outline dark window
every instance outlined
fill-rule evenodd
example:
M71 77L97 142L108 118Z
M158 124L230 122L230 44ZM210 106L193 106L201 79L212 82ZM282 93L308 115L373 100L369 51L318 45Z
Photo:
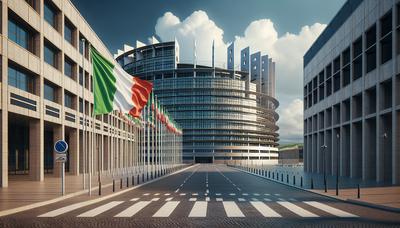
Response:
M392 59L392 38L391 34L392 34L391 32L390 35L387 36L380 41L381 43L381 64L382 64Z
M353 81L356 80L362 76L363 63L362 62L362 56L360 56L356 58L353 62Z
M344 52L343 50L342 57L342 61L343 61L342 65L344 66L350 63L350 48L347 48Z
M79 68L79 83L82 87L83 85L83 69L81 68Z
M330 63L326 68L326 77L327 79L331 77L332 75L332 66Z
M58 68L57 59L58 53L57 49L47 42L45 42L44 45L44 58L45 62L52 66L56 68Z
M73 78L74 74L73 73L74 65L75 65L72 61L65 57L64 64L64 74L69 77L72 78Z
M54 6L50 5L51 4L47 1L45 1L44 4L44 18L51 26L57 30L57 11Z
M31 75L17 68L12 65L8 65L8 85L12 86L27 92L34 93L34 76Z
M355 58L361 54L362 52L362 39L361 37L357 39L353 44L353 58Z
M324 75L324 71L321 71L319 74L319 84L323 83L325 79Z
M331 78L327 80L326 83L326 95L327 97L331 95L332 93L332 80Z
M376 45L375 45L370 48L369 49L366 53L367 62L366 67L366 71L367 73L375 69L376 67Z
M376 25L373 25L366 33L366 47L367 49L376 43Z
M391 10L380 20L381 24L381 37L385 37L384 36L392 31L392 12Z
M75 29L74 27L69 21L65 20L64 31L64 37L66 41L70 43L70 44L74 46L75 45L74 38L74 34L73 36Z
M79 98L79 112L82 113L83 113L83 102L82 98Z
M64 97L64 106L68 107L69 108L73 109L73 95L68 92L65 92Z
M335 73L340 70L340 56L338 56L334 61L333 65L334 73Z
M9 17L8 24L8 35L9 39L13 41L22 47L32 52L32 49L30 44L31 42L32 36L26 28L12 19L10 18Z
M342 75L343 73L343 87L347 86L350 82L351 81L350 74L350 66L345 66L347 67L343 68Z
M47 100L54 102L56 102L56 90L54 86L50 85L50 84L45 82L44 87L44 98Z
M340 88L340 83L341 85L340 80L340 72L336 73L333 77L333 85L334 83L333 87L334 85L333 91L335 92L339 90Z

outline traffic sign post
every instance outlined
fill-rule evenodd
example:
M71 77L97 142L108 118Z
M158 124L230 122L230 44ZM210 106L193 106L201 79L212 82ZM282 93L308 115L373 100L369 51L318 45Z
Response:
M55 158L56 162L60 162L62 163L61 168L61 191L62 195L65 195L65 162L67 162L67 158L66 153L68 149L68 145L66 141L62 140L59 140L55 143L54 148L56 154Z

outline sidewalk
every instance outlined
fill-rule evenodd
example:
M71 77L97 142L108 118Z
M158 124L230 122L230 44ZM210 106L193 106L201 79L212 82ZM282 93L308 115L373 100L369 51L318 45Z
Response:
M20 175L10 176L9 186L6 188L0 188L0 211L6 210L55 199L62 197L61 192L61 179L51 174L45 176L45 181L41 182L27 180L28 176ZM83 190L83 175L78 176L66 175L65 186L65 197L84 194L88 194L88 190ZM112 176L109 172L104 172L101 179L102 183L102 196L112 193ZM97 174L92 174L92 197L98 197L98 179ZM115 177L115 190L118 192L121 186L120 184L121 176ZM126 189L127 176L122 177L122 189ZM128 173L129 187L132 186L132 175ZM135 173L134 184L138 185L137 178L138 173ZM184 165L177 167L178 169L187 167L189 165ZM142 174L140 174L139 182L142 183ZM88 177L86 174L86 181L88 181Z
M323 195L354 203L386 209L394 211L400 212L400 186L390 186L386 183L377 183L373 181L363 181L358 179L339 177L339 196L336 196L336 176L327 176L328 190L326 194L324 190L323 175L317 174L306 173L303 171L301 166L290 167L272 166L256 167L258 166L248 167L235 167L241 169L274 181L287 185L292 186ZM360 199L358 199L358 192L357 185L360 184Z

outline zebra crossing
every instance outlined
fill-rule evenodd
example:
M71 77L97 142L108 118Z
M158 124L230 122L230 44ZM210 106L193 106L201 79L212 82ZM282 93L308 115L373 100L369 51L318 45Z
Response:
M213 198L207 197L200 200L199 198L179 199L178 197L158 198L144 197L144 199L136 197L126 201L113 201L104 203L93 208L85 210L86 207L89 207L88 203L84 202L77 203L53 210L37 217L55 217L72 213L78 209L86 211L76 215L76 217L89 218L107 214L112 209L117 212L119 206L122 210L109 216L117 218L128 218L133 217L140 212L147 209L151 205L152 212L145 214L154 218L161 218L170 217L177 208L182 205L189 204L191 208L186 216L190 218L206 218L211 210L215 212L216 208L223 208L223 214L230 218L235 218L246 217L250 215L255 216L248 212L251 208L255 209L260 217L272 218L297 217L307 218L326 217L327 213L331 217L353 218L358 216L349 212L347 212L324 203L315 201L289 201L282 198L273 201L268 198L244 198L243 196L235 199L229 198ZM150 194L144 194L144 196L150 196ZM212 208L209 206L215 206Z

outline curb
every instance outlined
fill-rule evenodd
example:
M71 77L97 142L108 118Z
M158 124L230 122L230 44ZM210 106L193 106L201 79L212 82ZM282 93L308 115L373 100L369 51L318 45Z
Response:
M32 204L19 207L6 210L0 211L0 217L1 217L21 212L48 205L54 203L59 202L63 200L78 196L88 192L88 190L82 190L80 191L68 194L67 195L48 200ZM117 192L112 193L109 195L104 196L87 201L88 203L87 205L93 204L111 198L138 188L143 186L165 178L170 176L181 172L197 165L191 165L187 167L168 174L148 181L128 188ZM103 188L112 186L112 183L103 186ZM98 186L92 188L92 191L98 189Z
M400 213L400 208L396 208L392 207L379 205L371 203L361 201L352 199L344 199L334 196L327 195L307 189L292 185L272 179L267 178L267 177L244 170L235 167L227 166L229 167L240 171L254 176L262 178L269 181L273 181L273 182L287 186L311 193L321 196L329 198L334 200L341 201L346 203L350 203L356 205L378 209L387 211L392 212Z

